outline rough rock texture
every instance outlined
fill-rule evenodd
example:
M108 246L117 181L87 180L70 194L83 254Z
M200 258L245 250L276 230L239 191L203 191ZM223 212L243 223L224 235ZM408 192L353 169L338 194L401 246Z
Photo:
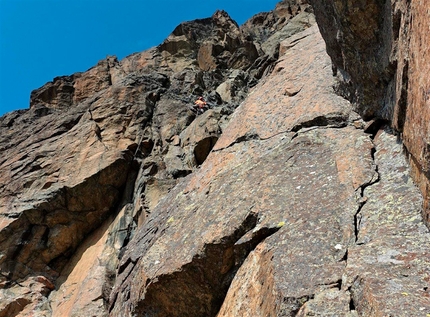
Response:
M111 296L110 315L169 316L308 316L314 315L335 316L385 316L398 310L396 303L403 303L408 295L410 310L403 316L419 316L430 308L428 288L429 244L430 235L420 219L420 195L408 175L408 169L395 137L381 131L375 144L363 130L363 123L352 111L349 102L333 93L330 60L324 52L324 44L315 27L283 42L280 51L284 52L271 75L260 82L234 114L230 123L199 171L189 176L163 199L128 246L119 266L118 277ZM386 198L393 204L392 217L384 213L387 203ZM396 288L373 288L369 285L387 284ZM400 163L389 161L390 156L396 156ZM367 229L370 235L379 232L374 239L366 236ZM415 197L410 202L403 197ZM396 265L388 271L386 265ZM392 220L381 221L385 216ZM376 162L373 156L376 146Z
M260 47L266 39L248 39L234 21L224 12L218 11L211 18L180 24L160 46L141 53L134 54L120 61L113 57L108 57L86 72L60 77L32 92L29 110L10 113L0 119L0 148L3 154L0 160L0 218L1 315L8 316L37 311L42 315L62 316L74 313L80 315L103 315L122 249L158 202L178 181L202 164L222 132L231 113L274 60L264 63L255 62L267 53ZM210 102L212 109L197 118L188 109L198 95L204 95ZM303 30L312 16L308 13L303 16ZM280 19L287 25L284 15L279 14L271 20L275 23ZM279 44L275 42L265 46L268 51ZM287 19L298 14L299 9Z
M428 44L430 40L429 28L430 14L427 3L423 1L411 1L411 12L410 36L409 49L409 69L407 85L408 89L406 110L403 131L402 129L404 143L410 155L410 162L413 169L414 178L418 184L425 198L424 216L430 228L430 80L428 75L430 70L430 54L428 48Z
M337 93L345 87L333 73L334 49L321 25L331 59L307 1L282 0L272 12L259 14L240 27L221 10L209 18L180 24L160 46L130 56L121 61L111 56L86 72L59 77L32 93L30 110L10 113L0 118L0 178L0 316L404 316L426 316L430 314L430 234L421 217L423 197L409 175L420 175L424 161L415 156L410 167L396 132L379 119L365 123L355 109L368 119L360 103L352 104ZM188 108L199 94L209 101L210 109L198 117ZM408 121L404 121L404 140L424 137L407 131ZM357 96L366 95L378 80L367 85ZM386 113L375 104L369 108L376 115ZM386 12L377 6L366 8L372 13ZM407 112L397 112L398 123ZM406 66L421 78L417 68ZM359 76L349 83L355 88ZM419 45L419 35L410 41ZM342 58L352 64L347 53Z
M347 273L344 279L352 294L352 303L359 315L386 316L422 316L428 313L428 309L430 302L429 291L430 273L429 269L430 251L429 242L430 234L419 213L422 203L422 197L413 183L401 146L388 129L377 133L374 141L376 149L375 162L378 166L379 182L365 188L363 194L367 201L356 216L358 233L355 245L348 250ZM399 313L399 306L403 312Z
M429 55L428 51L430 14L428 8L428 3L422 0L399 0L381 1L377 0L359 1L324 0L323 1L311 0L321 32L327 44L327 50L334 64L334 71L341 80L338 90L355 104L355 109L366 119L380 119L388 121L401 137L409 155L412 168L412 174L424 197L423 215L428 226L430 226L430 178L429 169L430 133L429 80L427 75L429 68Z

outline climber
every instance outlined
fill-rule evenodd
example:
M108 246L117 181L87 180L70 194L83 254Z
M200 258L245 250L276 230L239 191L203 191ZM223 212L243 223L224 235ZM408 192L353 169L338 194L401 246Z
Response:
M203 113L206 109L207 111L207 103L204 99L203 97L200 97L195 101L194 106L195 112L199 114Z
M199 97L195 102L195 105L200 109L204 109L207 104L203 97Z

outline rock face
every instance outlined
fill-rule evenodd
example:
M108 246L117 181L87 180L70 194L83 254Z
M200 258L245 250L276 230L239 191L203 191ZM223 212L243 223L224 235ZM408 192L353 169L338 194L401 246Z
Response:
M408 130L407 112L393 111L399 121L384 116L385 110L375 103L367 113L357 98L353 104L338 93L347 91L343 82L333 75L332 61L342 75L351 72L348 90L365 84L355 94L366 99L377 82L365 80L348 68L337 65L336 49L346 50L347 40L330 47L328 26L320 25L327 47L316 25L312 7L304 0L282 0L272 12L258 14L240 27L222 10L209 18L180 24L160 46L125 58L122 62L111 56L86 72L60 77L32 92L30 110L10 113L0 119L0 176L0 316L394 316L425 316L430 313L430 234L421 217L426 176L422 171L424 157L406 156L395 132L401 119L406 148L412 149L416 138L425 141L424 129ZM210 110L197 116L188 108L200 94L210 102ZM427 80L418 70L420 58L408 69L419 82ZM323 23L335 2L320 3L327 10L316 14ZM382 9L376 5L368 15L377 22ZM367 123L359 116L386 119ZM341 53L345 66L353 61L352 57ZM403 109L419 109L420 99ZM409 41L420 45L420 32ZM419 180L420 192L410 175ZM363 65L368 62L366 54L361 55ZM368 37L386 35L369 32Z
M404 143L410 154L410 162L413 169L414 178L418 184L425 198L424 216L430 228L430 123L430 81L427 75L430 70L430 56L426 46L430 39L428 28L430 17L430 13L426 4L422 1L412 1L410 9L411 19L410 28L409 56L409 65L407 81L403 84L408 86L407 101L404 120L400 122L405 124L402 131ZM401 119L402 114L398 115Z
M339 91L355 104L355 109L367 119L380 119L388 121L401 136L409 156L409 161L413 170L412 174L424 197L423 218L430 227L430 184L429 163L430 127L429 122L430 116L428 92L430 85L428 77L429 54L427 48L429 37L428 29L430 17L427 4L423 0L357 1L325 0L321 1L311 0L321 32L327 44L327 50L332 59L335 71L340 79Z

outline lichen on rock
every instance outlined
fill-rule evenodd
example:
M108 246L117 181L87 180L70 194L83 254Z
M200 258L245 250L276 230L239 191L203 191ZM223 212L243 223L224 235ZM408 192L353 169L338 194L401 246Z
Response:
M0 177L0 316L409 316L430 315L429 287L430 238L427 226L426 113L418 120L424 97L420 92L426 82L419 68L425 66L425 57L402 50L406 40L415 52L425 34L422 28L426 22L420 1L371 2L327 1L283 0L271 12L257 14L240 27L222 10L208 18L181 23L161 45L119 60L110 56L85 72L57 78L32 93L30 109L11 113L0 118ZM198 115L189 109L199 95L205 97L210 109ZM411 24L411 36L404 30Z

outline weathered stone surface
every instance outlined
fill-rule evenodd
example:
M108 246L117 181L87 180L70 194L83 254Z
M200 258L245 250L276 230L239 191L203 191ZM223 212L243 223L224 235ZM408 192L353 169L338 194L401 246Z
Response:
M57 280L57 285L56 290L51 293L49 297L50 309L50 316L54 317L69 316L82 316L83 311L87 316L107 316L106 303L109 297L110 288L114 277L114 273L118 263L118 250L125 244L130 232L129 224L132 223L133 213L132 205L128 204L120 211L115 220L109 219L103 224L90 236L82 243L74 255L66 266Z
M346 125L350 114L349 103L343 98L334 94L331 86L334 84L334 79L330 74L330 70L316 72L314 68L323 69L329 69L331 64L329 59L323 57L325 53L325 47L322 40L316 41L318 31L316 25L306 31L298 34L282 42L280 50L283 54L280 58L273 72L279 75L265 78L262 84L254 89L265 93L257 93L251 91L246 103L239 108L233 115L235 119L230 125L228 130L223 134L223 138L216 144L215 149L220 149L229 146L238 140L243 139L257 138L266 139L282 132L298 131L304 128L315 126L335 126L340 127ZM306 57L297 62L292 62L296 56L302 54L306 51ZM300 39L300 50L295 47ZM283 80L279 80L282 76Z
M211 153L198 172L189 177L167 195L153 211L128 248L120 265L118 280L112 296L112 315L131 314L174 316L216 315L228 286L236 271L247 255L260 241L279 230L279 232L266 240L273 253L269 262L274 262L278 276L274 288L291 288L291 303L267 304L268 314L276 314L277 309L293 312L299 309L302 298L315 294L316 290L340 280L345 266L342 262L346 247L354 234L353 221L358 205L355 199L355 191L363 184L371 181L374 173L371 155L372 142L363 132L352 127L341 130L330 129L312 130L298 133L290 132L297 124L310 121L309 117L302 118L291 109L295 106L300 107L310 100L285 100L285 107L275 108L273 117L291 124L279 125L278 131L270 125L257 125L264 122L264 114L270 107L256 107L254 111L247 110L254 105L255 91L238 110L216 146L216 151ZM302 65L305 70L318 74L325 79L331 78L331 70L324 65L330 61L326 56L302 61L300 51L314 47L315 52L323 52L323 43L315 28L296 45L285 59L284 63ZM345 100L342 108L328 81L320 83L327 104L331 95L336 110L342 114L338 126L347 126L351 108ZM255 89L267 96L266 85L278 90L300 73L298 68L289 75L278 71ZM308 254L290 261L288 270L278 266L285 261L286 245L295 245ZM245 123L255 124L258 133L256 138L248 140L242 138L247 132L232 135L229 131L235 132L235 126ZM298 270L303 269L303 264L315 263L314 279L297 281ZM340 224L333 229L321 228L320 237L314 235L320 221ZM354 153L357 157L353 169L345 165L345 160ZM331 107L316 114L319 118L332 116ZM328 244L324 247L314 243L323 237ZM246 301L231 299L232 303L247 306ZM352 148L348 138L355 140L356 147ZM244 264L245 272L255 271ZM342 250L335 249L337 243L343 245ZM238 280L241 285L252 280ZM232 310L227 307L224 314L229 314ZM337 199L336 208L332 204L333 199ZM189 231L189 223L195 224ZM320 263L324 257L328 263ZM236 315L242 315L239 308ZM272 257L280 257L275 262ZM301 199L307 196L306 203Z
M356 189L344 173L347 173L341 163L346 151L366 163L355 171L364 176L358 186L370 181L374 172L370 155L371 141L361 131L351 127L334 132L330 129L314 130L301 134L290 143L288 147L279 149L285 156L286 166L278 164L283 160L276 160L269 155L268 159L278 162L277 175L268 179L282 177L281 184L265 181L261 206L257 205L254 209L260 212L261 219L253 231L266 227L280 226L280 230L265 240L243 264L233 282L219 316L228 316L232 310L234 316L286 316L295 315L306 301L331 288L340 288L345 263L344 258L347 247L354 239L354 215L359 206L354 197ZM265 303L264 292L253 293L254 285L262 285L273 298L273 303ZM346 135L359 137L354 149L346 140ZM349 312L349 300L335 313ZM251 278L243 278L244 274L254 274L260 272ZM303 196L307 197L306 201L301 200Z
M250 66L259 56L259 54L253 42L248 40L243 37L236 22L231 19L225 11L217 11L212 18L197 20L180 24L173 32L159 47L162 54L163 65L167 65L178 72L177 62L180 61L179 65L182 70L187 66L191 67L197 64L199 68L205 71L214 70L218 68L231 68L244 69ZM184 56L189 58L184 60Z
M308 0L283 0L278 3L273 11L260 13L251 18L240 27L242 33L247 40L252 40L260 54L251 67L250 73L257 78L260 78L272 70L271 65L278 59L279 53L279 43L286 38L306 29L313 24L314 18L312 13L312 9L308 3Z
M314 7L319 26L327 45L327 50L332 59L335 71L341 79L339 90L355 104L355 109L367 119L375 117L386 120L401 134L405 146L410 155L410 163L412 167L412 174L424 197L423 215L428 226L430 226L430 210L429 204L430 196L429 153L430 135L428 94L429 84L428 75L429 59L427 46L429 41L428 31L430 18L427 3L421 0L361 1L350 1L327 0L323 1L310 1Z
M356 245L349 248L346 272L346 282L351 291L353 303L360 316L387 316L391 315L402 316L422 316L430 313L430 292L429 288L430 274L430 233L423 223L420 213L422 198L418 189L414 186L406 160L402 151L402 146L397 142L396 137L382 130L375 138L376 149L375 160L378 166L379 180L376 184L365 188L363 195L367 202L357 215L358 232Z
M76 108L63 111L53 109L43 117L37 116L37 107L32 108L17 119L2 137L3 157L1 168L2 186L1 209L1 256L0 265L3 283L18 283L14 287L24 289L16 292L26 292L25 285L31 283L35 276L43 276L53 284L74 252L89 233L96 229L114 210L122 198L125 187L134 168L131 163L133 156L132 150L137 148L137 136L132 125L145 124L150 118L151 112L145 104L145 98L140 89L128 89L124 87L106 88L104 94L103 103L100 99L80 104ZM9 306L18 305L23 309L22 316L38 307L38 311L52 310L46 306L48 292L42 292L36 287L31 287L31 299L24 305L15 299ZM8 297L9 287L5 287L0 293L1 297ZM16 137L11 143L7 133L14 133ZM133 98L134 104L127 103ZM10 314L6 308L5 315Z
M281 229L258 246L249 256L237 273L218 316L287 316L291 315L306 316L318 315L323 316L425 316L430 308L428 283L429 279L429 233L422 221L420 213L421 197L410 177L406 161L395 136L382 132L376 139L376 162L380 179L370 186L364 184L358 193L363 190L366 203L356 216L357 228L357 238L348 240L338 232L338 240L332 236L326 241L333 241L332 250L327 246L323 247L325 239L337 230L318 234L326 222L337 225L331 227L347 229L347 224L329 218L333 216L332 208L329 217L318 215L318 205L324 204L324 196L314 192L320 200L319 204L312 205L311 212L302 221L301 227L297 228L290 216ZM300 216L306 213L298 208L285 208L293 211ZM307 241L313 241L305 246L300 245ZM304 285L308 286L307 292L302 289ZM328 261L333 261L331 270ZM298 196L288 195L293 199Z
M190 316L282 316L319 314L325 316L371 316L365 298L375 296L372 289L362 289L353 285L356 277L373 276L375 283L383 284L397 276L395 270L378 275L369 267L353 271L365 258L350 258L356 249L369 247L359 240L364 232L360 220L371 197L378 202L378 195L387 196L396 190L398 182L394 179L386 180L389 185L372 194L368 193L384 174L384 167L380 172L373 159L374 145L353 113L349 103L334 93L329 57L324 54L324 44L314 28L283 42L284 52L272 75L264 79L237 110L212 152L199 170L182 181L156 207L128 247L119 267L118 278L111 297L111 315ZM420 220L419 203L409 210L420 229L412 231L420 240L416 247L421 250L419 267L405 284L426 280L427 230ZM411 311L413 317L428 309L426 289L414 294L421 307ZM301 87L300 93L272 98L292 85ZM406 254L408 237L399 237L398 252ZM317 102L307 94L307 86L316 88ZM394 177L408 175L407 167L404 163ZM386 230L383 224L373 219L374 231ZM405 187L419 198L413 183L409 181ZM399 214L403 206L400 199L393 212ZM384 306L384 298L374 298L375 305ZM383 144L376 143L378 155L384 152ZM380 161L390 165L388 157L377 157ZM403 228L401 223L393 223L394 230ZM380 292L395 300L384 288ZM299 65L284 71L284 65ZM380 248L381 252L391 252L389 248ZM376 212L370 202L368 209ZM325 107L316 106L320 101Z
M283 0L278 3L273 11L258 13L247 21L240 27L242 32L247 38L252 40L257 43L259 47L269 39L273 35L284 28L286 25L291 24L293 18L301 13L313 11L307 0L302 0L298 1L294 0ZM279 43L273 43L276 47ZM265 53L269 53L267 50Z
M388 104L381 108L363 108L337 95L338 84L322 38L313 22L312 9L306 1L282 0L272 12L260 14L240 27L220 10L210 18L181 24L160 46L118 61L111 56L86 72L57 78L33 93L31 109L0 117L0 176L4 181L0 186L0 316L424 316L430 314L429 291L429 233L420 216L422 197L412 181L402 146L391 129L379 130L387 122ZM417 118L415 105L408 108L404 73L417 73L420 57L407 64L408 53L389 57L390 62L397 60L397 70L390 69L381 80L363 82L356 95L371 93L371 86L397 76L391 87L403 93L396 101L391 122L396 129L403 128L406 147L416 151L412 140L426 136L414 131L405 118ZM399 0L394 8L333 1L349 14L339 18L354 32L367 31L354 37L374 44L375 38L387 40L385 31L371 34L382 18L367 16L375 24L358 21L362 13L399 12L397 18L383 23L408 20L409 9ZM209 101L210 109L198 117L188 108L200 94ZM361 71L349 51L344 53L345 70ZM411 157L416 174L425 163L426 151ZM353 109L371 111L376 117L366 124ZM423 15L416 18L414 45L419 43ZM347 33L339 35L342 50L348 50L351 39ZM375 60L383 61L387 42L383 42ZM399 35L399 43L409 37L407 31ZM368 76L384 70L385 63ZM373 95L377 98L390 95L383 92ZM358 50L370 51L360 42ZM336 51L327 40L329 53ZM416 121L420 132L424 121ZM420 105L423 99L410 99ZM360 85L351 81L354 90Z
M86 72L59 77L32 93L29 110L12 113L0 118L0 148L3 154L0 160L1 193L0 198L0 267L3 286L0 295L5 304L1 309L1 314L10 315L20 313L24 316L35 309L40 315L66 316L76 314L82 315L107 315L106 305L121 250L132 238L137 227L142 225L161 199L177 184L178 179L192 172L203 163L222 132L230 114L246 96L250 85L256 85L257 79L246 69L252 66L253 71L261 74L274 60L262 65L252 65L263 53L255 47L261 44L245 38L237 24L224 11L218 11L211 18L180 24L163 44L145 52L134 54L120 61L113 57L108 57ZM203 95L210 101L212 109L197 118L187 108L199 95ZM40 276L57 289L50 296L43 283L32 281ZM224 101L215 91L222 84L227 87L223 92ZM109 225L118 213L115 224Z

